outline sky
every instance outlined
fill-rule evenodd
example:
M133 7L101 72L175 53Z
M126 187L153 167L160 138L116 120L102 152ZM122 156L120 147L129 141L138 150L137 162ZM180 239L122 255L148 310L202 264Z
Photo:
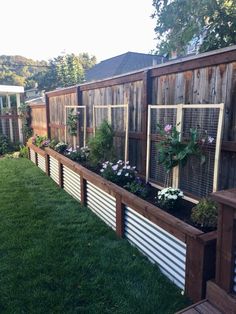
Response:
M155 21L149 17L153 13L152 0L67 0L0 0L0 36L1 40L0 49L0 55L4 54L9 55L20 55L37 60L47 60L63 53L77 53L86 52L97 57L98 62L129 51L137 52L148 53L155 48L155 32L154 34Z

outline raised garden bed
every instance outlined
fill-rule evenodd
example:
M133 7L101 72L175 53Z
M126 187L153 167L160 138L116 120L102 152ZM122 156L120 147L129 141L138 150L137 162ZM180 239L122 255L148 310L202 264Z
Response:
M41 149L32 144L28 144L29 150L29 158L52 178L56 183L84 205L86 205L108 225L115 230L118 236L126 238L130 243L134 245L141 251L153 262L158 264L163 273L178 286L194 301L197 301L204 297L205 293L206 281L214 276L214 265L215 255L216 235L216 231L206 233L192 226L120 187L106 180L97 174L49 148Z

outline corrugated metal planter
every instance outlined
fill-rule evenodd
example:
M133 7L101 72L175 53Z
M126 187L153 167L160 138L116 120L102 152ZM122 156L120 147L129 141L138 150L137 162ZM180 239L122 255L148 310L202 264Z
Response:
M163 273L187 294L193 301L197 301L204 297L205 293L206 280L214 277L214 272L216 236L216 232L205 234L201 231L176 218L157 207L143 200L120 187L108 181L96 174L51 149L47 148L44 151L29 143L30 159L41 168L45 169L46 173L61 187L76 199L88 207L120 236L127 239L131 244L135 246L154 263L158 265ZM45 160L45 166L43 166L42 155Z

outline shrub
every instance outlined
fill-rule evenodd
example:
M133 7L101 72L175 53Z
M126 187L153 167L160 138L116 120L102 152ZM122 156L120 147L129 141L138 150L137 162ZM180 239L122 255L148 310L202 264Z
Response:
M28 156L28 148L25 146L20 146L20 152L19 156L25 158L29 157Z
M158 192L158 203L163 209L172 210L170 209L175 209L178 205L179 201L184 197L183 192L179 189L168 187L169 188L165 188Z
M89 154L89 149L86 145L86 147L83 147L76 150L69 149L66 153L67 157L74 161L79 162L86 162L88 160Z
M124 187L132 193L143 198L145 198L150 194L151 188L150 184L147 183L142 179L138 177L136 177L133 182L128 182Z
M41 148L49 146L50 142L49 138L48 140L46 136L42 136L36 135L35 136L31 138L33 144L36 145L36 146Z
M93 165L101 164L107 160L112 160L113 158L114 153L113 142L113 138L114 134L111 126L107 121L103 121L99 128L96 131L96 133L94 137L90 139L89 143L88 144L90 151L90 160Z
M217 218L218 210L217 205L212 199L208 198L203 198L192 210L191 218L194 224L195 224L203 228L208 228L212 229L216 228L217 224Z
M114 163L107 161L102 164L102 168L100 171L101 175L106 179L111 181L122 186L124 186L129 183L131 183L135 178L136 172L135 168L137 167L132 167L130 166L128 161L125 163L124 161L120 160L116 163Z
M63 154L64 153L65 153L67 148L67 144L64 143L64 142L60 142L56 144L54 148L55 150L56 151Z
M0 135L0 155L6 154L8 151L9 153L9 151L11 147L9 140L5 135Z
M51 139L53 140L50 140L50 142L48 146L53 149L55 149L55 147L59 142L59 141L55 139Z

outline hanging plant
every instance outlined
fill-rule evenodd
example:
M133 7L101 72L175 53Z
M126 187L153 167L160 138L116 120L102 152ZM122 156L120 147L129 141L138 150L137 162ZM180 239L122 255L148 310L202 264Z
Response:
M68 115L67 121L68 131L71 136L77 136L77 132L78 126L77 126L79 118L79 113L74 113L74 109L71 109Z
M190 135L189 139L181 140L181 133L178 131L176 126L168 125L167 124L164 128L158 124L158 130L161 137L161 141L157 145L158 153L158 160L159 164L162 164L167 172L168 173L175 167L179 165L185 166L190 156L199 156L202 165L205 161L205 156L203 152L203 148L204 144L211 143L214 141L214 138L210 136L205 132L204 136L201 137L197 129L192 127L189 131Z

